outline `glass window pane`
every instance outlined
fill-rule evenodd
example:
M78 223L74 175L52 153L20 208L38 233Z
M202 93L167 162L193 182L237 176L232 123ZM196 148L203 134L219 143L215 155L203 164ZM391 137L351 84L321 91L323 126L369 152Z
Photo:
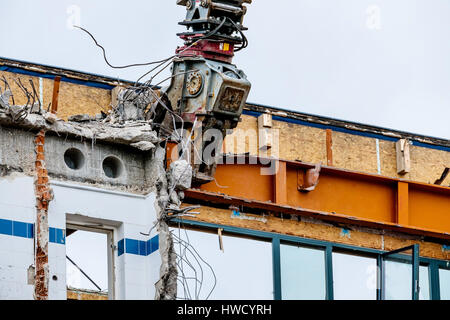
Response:
M394 261L387 260L385 263L385 282L386 286L385 299L388 300L412 300L412 267L411 263L406 263Z
M290 245L281 244L280 252L281 260L281 277L282 299L285 300L324 300L326 296L325 265L325 254L324 250L320 250Z
M66 237L66 255L81 268L102 290L106 292L108 288L108 267L107 236L106 234L90 232L79 230ZM68 286L77 289L85 289L98 291L98 288L76 267L68 260L66 262L66 279Z
M450 300L450 270L444 269L440 269L439 272L440 292L440 296L441 300Z
M412 300L412 264L410 263L387 260L385 264L386 289L385 300ZM428 266L419 266L419 285L420 289L419 294L419 300L430 300L429 270Z
M178 288L178 299L188 299L213 300L273 300L273 275L272 246L271 242L258 241L246 238L223 236L223 251L220 251L218 235L210 233L188 230L173 229L173 234L175 238L175 250L178 255L178 267L179 271Z
M377 296L377 263L375 258L371 258L333 252L333 269L334 291L334 296L335 300L376 300Z
M430 296L429 275L429 268L425 266L420 266L419 271L419 285L420 289L419 294L419 300L430 300Z

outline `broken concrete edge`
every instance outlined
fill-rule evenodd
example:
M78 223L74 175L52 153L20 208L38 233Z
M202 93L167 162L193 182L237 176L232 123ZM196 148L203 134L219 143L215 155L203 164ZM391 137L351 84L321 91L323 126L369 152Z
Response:
M153 130L150 123L143 121L131 121L122 125L105 123L98 121L93 121L80 123L76 122L67 122L63 120L55 118L55 116L44 111L43 115L37 114L28 114L26 118L21 121L15 121L5 111L0 109L0 125L5 126L37 131L44 130L48 133L55 133L56 135L110 143L110 144L123 145L129 146L144 152L154 149L154 145L160 143L161 141Z
M169 229L167 214L167 209L171 203L171 193L169 190L168 174L165 167L166 150L159 146L158 146L155 152L155 157L154 157L157 176L156 186L157 188L157 198L155 203L155 207L157 220L157 230L159 234L159 244L161 260L160 273L160 278L155 284L155 300L175 300L177 296L177 280L178 276L177 257L174 247L173 237Z

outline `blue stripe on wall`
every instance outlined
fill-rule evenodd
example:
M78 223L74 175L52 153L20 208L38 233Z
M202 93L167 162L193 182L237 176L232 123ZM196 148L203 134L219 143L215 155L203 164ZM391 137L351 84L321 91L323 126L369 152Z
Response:
M24 223L24 222L0 219L0 234L18 237L30 239L34 239L34 224L30 223ZM54 228L50 227L49 230L49 239L50 243L62 244L65 245L66 239L66 231L63 229Z
M157 235L147 241L143 241L131 239L123 239L118 242L118 257L125 253L143 256L147 256L153 253L159 249L159 235ZM0 219L0 234L30 239L34 239L34 224L2 219ZM49 227L49 242L52 243L66 245L66 230L57 228Z
M384 136L384 135L348 129L340 127L309 122L301 120L277 116L273 116L273 120L283 122L289 123L311 127L322 129L330 129L337 132L345 133L360 136L378 139L388 141L395 142L399 140L398 138ZM450 147L429 144L416 141L413 140L412 143L415 146L444 151L450 152ZM244 109L243 114L255 117L260 117L261 113L253 111L245 110Z
M118 256L122 256L120 255L124 254L124 239L123 239L119 241L118 244Z
M4 71L19 74L50 79L54 79L55 75L38 72L32 71L27 70L15 67L4 66L0 66L0 71ZM79 85L84 85L90 87L98 88L103 89L110 90L115 87L107 84L90 81L81 80L64 77L61 77L61 81L62 81Z
M28 224L26 223L15 221L13 221L13 236L28 238Z
M118 242L118 256L125 254L123 253L138 255L143 256L147 256L153 253L159 249L159 235L155 236L147 241L143 241L132 239L127 238L123 239Z
M12 221L8 220L0 219L0 234L7 235L11 235L13 234L12 225L13 225Z

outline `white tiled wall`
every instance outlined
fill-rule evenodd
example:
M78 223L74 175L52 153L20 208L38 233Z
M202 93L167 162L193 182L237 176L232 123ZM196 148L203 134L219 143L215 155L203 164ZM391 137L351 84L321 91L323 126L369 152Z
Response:
M34 285L27 285L28 273L28 268L34 264L34 243L33 239L17 237L0 234L0 299L17 299L24 300L33 299ZM33 223L35 219L33 179L19 174L15 174L6 178L0 179L0 219L29 223Z
M150 238L139 234L148 232L156 219L154 205L155 195L151 194L147 197L105 192L93 189L84 189L77 185L61 185L51 185L55 196L49 207L49 227L66 230L66 214L74 214L109 222L114 230L114 243L117 247L118 241L127 238L137 240L146 241ZM0 234L0 299L33 299L34 285L27 285L27 273L29 266L34 264L34 239L18 237ZM116 250L114 254L115 272L115 287L116 299L154 299L154 283L158 280L160 262L159 253L155 252L149 256L143 256L123 253L119 258ZM27 223L34 223L36 215L33 177L16 176L0 179L0 219L16 221ZM64 244L49 243L49 299L66 299L66 249ZM157 235L154 229L152 237Z
M155 195L151 194L147 197L105 192L100 190L72 188L68 185L52 185L56 199L50 205L50 211L49 215L50 225L58 227L65 224L65 213L85 216L90 218L99 219L104 225L109 223L114 230L114 243L117 247L118 241L127 238L135 240L146 241L150 238L140 233L147 233L153 225L156 218L154 206ZM154 299L154 288L149 295L148 286L150 282L147 278L159 275L159 260L150 263L149 257L130 254L124 254L119 257L116 249L114 254L115 270L115 299ZM152 237L156 235L156 231L152 231ZM154 287L154 282L150 285Z

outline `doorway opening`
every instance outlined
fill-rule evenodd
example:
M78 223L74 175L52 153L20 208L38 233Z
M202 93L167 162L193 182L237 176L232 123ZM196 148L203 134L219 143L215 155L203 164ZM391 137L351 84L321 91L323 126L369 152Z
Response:
M102 227L90 226L68 223L66 227L66 262L67 296L68 300L114 300L114 291L113 230L105 229Z

